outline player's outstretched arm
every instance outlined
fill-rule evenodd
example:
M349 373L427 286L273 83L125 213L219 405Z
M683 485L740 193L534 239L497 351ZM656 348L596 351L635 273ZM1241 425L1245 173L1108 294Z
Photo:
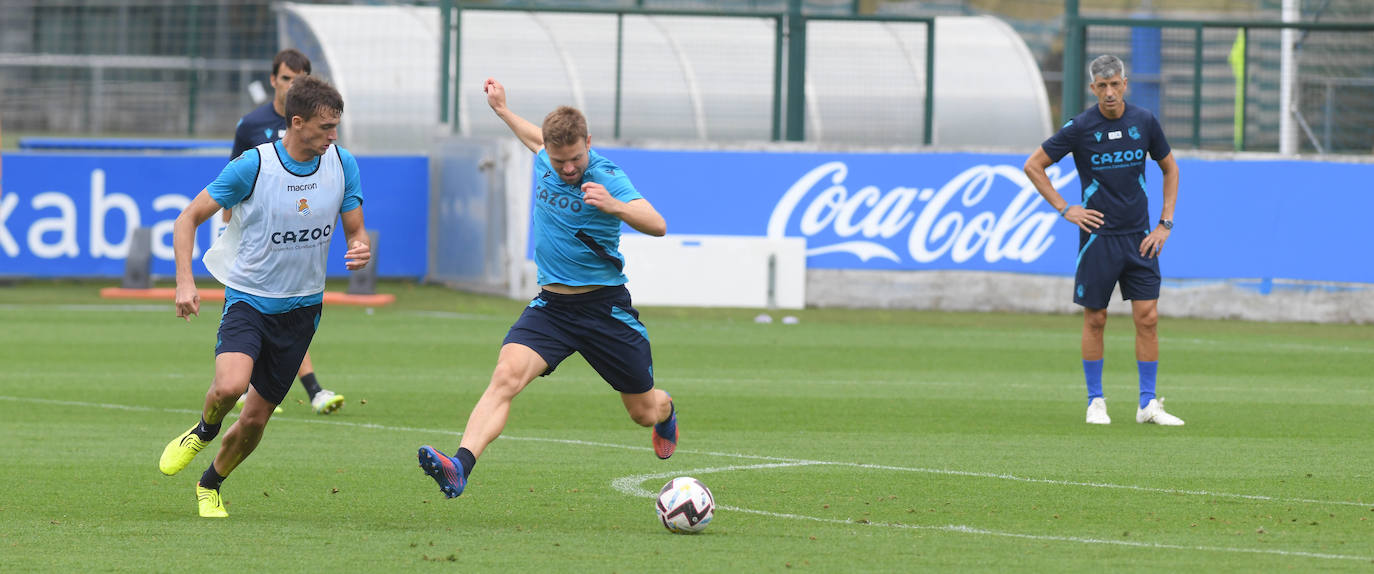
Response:
M487 78L483 88L489 104L494 111L508 126L527 148L536 154L543 148L542 131L539 127L524 119L513 112L506 106L506 94L504 86L492 78Z
M666 234L666 221L646 199L637 198L627 202L622 202L611 195L602 184L591 182L584 182L581 187L584 203L604 212L615 216L639 232L654 236L662 236Z
M175 293L176 316L189 322L192 315L198 315L200 301L191 268L196 229L222 207L209 195L207 190L202 190L181 213L174 222L173 234L176 288Z
M1044 199L1048 203L1066 219L1088 233L1101 226L1104 220L1103 215L1100 211L1085 208L1078 205L1071 205L1054 187L1046 171L1049 166L1055 163L1041 147L1037 147L1024 164L1023 169L1029 180Z
M346 268L351 271L362 269L370 262L370 239L364 225L363 209L360 207L340 214L348 244L348 248L345 254Z

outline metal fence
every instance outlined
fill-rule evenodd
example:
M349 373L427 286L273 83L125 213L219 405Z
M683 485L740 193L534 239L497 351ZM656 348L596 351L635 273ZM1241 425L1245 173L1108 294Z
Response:
M253 105L246 86L256 79L265 82L275 46L275 21L268 0L231 1L227 0L6 0L0 4L0 104L7 132L82 135L109 134L157 134L230 135L238 118Z
M1374 22L1281 22L1096 18L1070 18L1070 42L1065 48L1064 119L1072 116L1095 99L1087 89L1086 63L1098 54L1118 54L1126 63L1131 85L1127 100L1155 111L1174 144L1196 149L1321 154L1371 154L1374 145ZM1081 44L1073 47L1074 29ZM1285 55L1284 43L1292 47Z
M182 136L227 139L239 117L254 106L253 82L265 85L270 60L278 45L276 0L0 0L0 108L9 145L16 134ZM1057 69L1059 49L1050 39L1064 32L1064 76L1075 89L1058 90L1058 70L1045 70L1053 104L1066 117L1090 100L1080 71L1087 56L1107 52L1120 54L1130 67L1134 100L1153 106L1176 143L1201 149L1279 150L1282 25L1272 21L1079 18L1075 12L1061 28L1058 23L1066 5L1081 5L1095 14L1140 10L1209 9L1253 19L1276 14L1279 0L1137 1L1059 0L805 0L799 3L802 32L827 18L872 14L919 23L927 17L910 15L999 13L1020 30L1042 30L1027 40L1042 65ZM1298 133L1295 152L1369 154L1374 143L1374 12L1368 0L1301 0L1303 22L1286 27L1296 32L1292 114ZM671 10L701 14L762 13L783 23L795 5L787 0L492 0L464 3L464 9L573 7L625 14L641 10ZM775 139L792 139L806 127L796 125L798 113L787 93L800 93L786 67L775 74L780 83L773 112ZM441 5L441 0L367 0L367 4ZM1239 37L1244 39L1239 73L1232 67ZM785 60L792 40L778 46L773 57ZM798 30L779 25L779 37L794 38ZM357 4L347 0L305 0L322 4Z
M904 69L881 69L863 61L834 61L815 49L816 42L807 40L813 33L824 33L826 24L844 22L870 25L871 35L884 36L890 31L881 26L907 26L922 45L921 61L911 63L921 68L923 101L901 102L901 106L919 116L919 133L901 134L872 134L883 143L930 144L933 136L935 36L934 17L826 15L811 15L803 13L804 3L775 1L764 3L787 8L781 11L726 10L712 15L715 20L748 19L769 21L773 32L768 60L772 62L768 107L757 111L735 105L734 113L758 113L772 119L770 129L747 138L755 140L800 141L807 139L808 69L828 71L831 78L838 74L851 76L855 81L850 83L855 103L861 104L875 92L874 88L906 74ZM525 12L530 6L467 6L452 0L443 0L440 4L442 22L441 95L440 121L450 124L452 131L459 132L460 107L465 101L454 94L452 77L463 78L462 55L468 50L461 32L463 14L474 12ZM624 72L627 48L626 17L688 18L701 16L701 12L635 8L561 8L540 6L539 14L561 14L599 15L615 17L615 47L597 63L602 69L614 69L612 132L615 139L621 139L624 109L636 102L627 102ZM758 58L757 54L732 53L728 48L722 47L712 58L723 68L729 59ZM850 121L862 121L862 115L873 113L862 105L853 105ZM809 102L815 106L818 98L812 97Z

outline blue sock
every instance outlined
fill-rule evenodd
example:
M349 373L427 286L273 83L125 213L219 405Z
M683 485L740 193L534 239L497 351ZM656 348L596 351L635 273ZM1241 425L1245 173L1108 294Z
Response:
M1156 398L1155 392L1158 361L1138 361L1139 387L1140 394L1139 403L1140 408L1144 408L1152 399Z
M1103 359L1099 359L1093 361L1083 360L1083 367L1085 375L1088 393L1089 403L1092 399L1103 397L1102 385Z

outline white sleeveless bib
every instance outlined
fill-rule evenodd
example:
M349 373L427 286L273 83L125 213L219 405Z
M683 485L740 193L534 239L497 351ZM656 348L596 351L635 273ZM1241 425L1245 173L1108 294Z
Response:
M298 176L286 170L277 154L274 141L256 147L260 160L259 170L251 195L232 207L232 217L223 233L203 257L203 262L214 277L224 285L252 295L275 298L307 296L324 292L329 240L335 232L342 232L336 226L344 193L344 180L342 164L336 147L331 145L320 159L316 171L310 175Z

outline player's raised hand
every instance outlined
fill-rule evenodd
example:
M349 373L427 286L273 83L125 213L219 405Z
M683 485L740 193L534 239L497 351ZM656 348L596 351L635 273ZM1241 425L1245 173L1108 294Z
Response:
M622 202L612 197L603 185L592 182L584 182L581 187L584 203L606 213L614 213L614 209Z
M1140 245L1140 253L1142 257L1149 258L1155 258L1162 252L1162 248L1172 231L1160 226L1150 232Z
M370 250L370 245L364 242L355 240L351 243L349 249L345 252L346 265L346 269L352 271L364 268L370 260L371 255Z
M1104 223L1104 214L1098 210L1086 209L1078 205L1071 205L1064 215L1065 219L1076 225L1086 232L1091 233L1098 228Z
M492 78L487 78L484 84L483 90L486 95L489 106L494 110L500 110L506 107L506 94L503 84Z
M194 284L187 286L177 285L175 292L175 298L176 316L190 322L192 315L198 316L200 300L197 289Z

